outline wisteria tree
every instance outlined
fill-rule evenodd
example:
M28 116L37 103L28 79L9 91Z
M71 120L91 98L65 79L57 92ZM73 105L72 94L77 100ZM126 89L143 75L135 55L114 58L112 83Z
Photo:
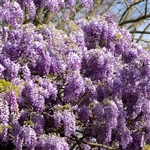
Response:
M118 26L114 21L112 15L103 16L95 16L88 20L84 19L73 21L66 16L71 15L75 8L76 1L72 0L58 0L2 0L0 8L1 25L0 32L0 143L1 149L30 150L139 150L143 149L148 150L150 142L150 51L144 49L139 45L132 42L131 36L127 30ZM64 21L63 27L59 28L59 22L53 24L48 20L54 15L63 15ZM81 5L90 11L93 11L93 0L80 0ZM68 11L63 13L57 13L59 9Z

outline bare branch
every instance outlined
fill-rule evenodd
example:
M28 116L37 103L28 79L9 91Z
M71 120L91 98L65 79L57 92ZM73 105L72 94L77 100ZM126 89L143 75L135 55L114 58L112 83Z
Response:
M110 8L114 3L116 1L112 1L102 13L104 14L105 13L109 10L110 10Z
M47 10L47 12L45 14L43 22L45 24L49 24L53 17L54 17L55 13L53 13L49 10Z
M100 147L105 148L111 150L117 150L109 146L103 144L99 144L90 142L87 142L83 141L84 144L87 144L91 146Z
M150 32L146 31L130 31L130 33L134 33L141 34L150 34Z
M90 142L83 141L86 136L85 135L81 138L79 139L74 135L73 134L71 139L77 142L75 143L79 145L82 143L86 144L91 146L104 148L110 150L117 150L112 147L102 144L101 144Z
M125 20L123 21L128 20L132 13L136 5L133 5L128 11L124 19ZM134 3L136 3L140 0L134 0Z
M95 16L97 12L100 8L104 0L97 0L96 2L95 0L93 12L92 10L91 13L88 14L88 19L89 19L94 16Z
M76 146L81 144L82 143L84 138L86 137L84 135L83 137L79 139L74 135L72 135L73 138L71 139L76 141L76 142L70 149L70 150L74 150Z
M42 20L43 8L37 8L36 13L35 20L34 18L33 22L35 25L42 24Z
M147 14L147 10L148 0L146 0L145 7L145 16Z
M74 12L71 13L69 18L70 20L74 20L75 17L77 13L81 10L83 9L81 8L83 8L81 3L78 1L77 0L76 5L74 9Z
M150 18L150 14L146 15L144 15L139 17L139 18L128 20L124 21L118 24L121 26L123 26L125 24L138 22L145 19Z
M141 40L144 34L147 34L146 31L150 26L150 24L148 24L143 31L145 33L142 33L136 42L137 43Z
M77 105L79 106L87 95L89 93L85 92L82 96Z
M139 40L148 44L149 42L150 44L150 41L146 40L141 39ZM138 39L139 38L136 38L132 39L137 41ZM137 42L137 43L138 43L139 42Z
M121 17L119 21L119 24L123 19L123 18L125 15L129 10L130 9L135 5L136 5L144 1L145 0L140 0L142 1L134 2L124 11L124 12Z
M143 114L141 111L135 118L131 120L131 119L126 118L128 124L132 124L139 120L139 119Z

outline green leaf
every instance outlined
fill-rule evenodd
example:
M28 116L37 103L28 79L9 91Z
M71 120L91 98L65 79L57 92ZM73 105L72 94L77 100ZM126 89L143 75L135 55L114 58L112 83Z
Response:
M5 126L9 129L13 129L12 126L9 125Z
M50 74L48 74L44 76L47 77L45 78L51 79L54 77Z
M0 124L0 134L2 134L4 129L5 129L5 125L1 123Z
M116 34L115 40L121 40L123 37L121 33L117 33L119 34Z
M65 105L61 106L63 105L59 105L58 108L60 110L67 110L71 108L72 107L68 104Z
M69 104L65 104L67 105L64 105L64 109L70 109L71 106Z
M33 124L32 120L27 120L29 121L24 121L25 126L26 125L31 125L29 126L34 127L34 122Z
M105 98L103 102L104 106L108 106L110 103L110 102L109 98Z
M101 48L98 44L96 47L97 49L101 49Z
M104 38L101 42L102 45L105 45L106 44L106 40Z
M0 90L1 94L3 92L10 92L10 89L12 89L15 93L16 96L17 98L20 92L20 88L18 86L14 86L11 82L1 79L0 80Z
M150 145L145 145L144 148L144 150L150 150Z

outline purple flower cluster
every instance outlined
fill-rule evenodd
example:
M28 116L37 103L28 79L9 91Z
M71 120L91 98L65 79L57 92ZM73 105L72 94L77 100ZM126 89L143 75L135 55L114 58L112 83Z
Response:
M57 128L59 128L61 124L61 122L64 126L64 133L66 137L70 137L72 133L73 134L75 133L75 129L76 121L75 116L72 111L68 109L63 110L59 109L62 107L59 108L59 107L58 105L58 110L56 112L55 110L54 117L54 121Z
M12 123L13 131L12 130L13 142L14 144L18 150L22 150L23 146L23 142L24 144L28 150L34 150L37 143L37 140L36 133L33 128L32 128L29 126L24 126L22 127L20 126L18 121L16 120L15 119Z
M37 150L53 149L58 150L69 150L69 146L67 142L66 142L64 138L53 135L41 135L39 138L37 145Z
M8 23L13 27L16 28L20 27L20 26L23 22L23 12L20 6L16 1L12 2L7 1L5 2L4 2L3 6L0 7L0 13L1 17L3 20L4 21Z
M110 16L93 18L91 21L81 20L75 24L73 21L65 25L66 31L56 29L53 24L37 26L31 23L23 24L23 19L24 11L28 11L28 17L33 21L38 7L44 10L48 9L54 13L61 7L65 7L73 11L76 1L72 0L48 0L44 1L34 0L18 0L16 1L5 1L0 8L1 20L11 25L9 26L3 26L0 30L0 126L0 145L6 148L11 142L17 150L27 149L28 150L46 150L51 149L56 150L83 149L90 149L98 144L105 146L113 147L119 149L134 150L141 149L150 142L150 82L150 51L145 50L140 46L131 42L131 37L127 30L118 27ZM93 4L93 0L81 0L82 5L91 9Z
M30 20L35 18L36 16L36 12L38 8L43 8L48 10L53 13L57 13L60 8L64 8L68 9L68 8L72 11L74 11L74 9L76 2L75 0L65 0L67 1L61 0L19 0L11 1L5 0L7 1L1 2L3 6L0 6L0 13L1 19L5 22L9 24L14 28L20 28L24 21L24 19L26 19ZM81 2L83 7L89 8L91 11L93 8L93 0L82 0Z

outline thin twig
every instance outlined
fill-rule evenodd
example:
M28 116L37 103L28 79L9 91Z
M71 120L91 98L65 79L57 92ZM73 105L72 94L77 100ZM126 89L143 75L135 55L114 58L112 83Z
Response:
M125 21L121 23L118 24L121 26L125 25L123 24L134 23L145 19L150 18L150 14L146 15L144 15L139 17L139 18L128 20Z
M128 124L132 124L139 120L139 118L144 114L142 112L138 114L134 119L130 119L126 118Z
M147 10L148 0L146 0L145 7L145 16L147 14Z
M140 3L144 1L145 0L141 0L143 1L134 2L127 8L126 9L122 15L119 21L119 23L120 23L125 15L129 9L130 9L135 5Z
M88 92L85 92L82 96L77 105L79 106L84 99L86 97Z
M111 150L116 150L114 148L103 144L94 143L90 142L87 142L83 141L84 144L87 144L91 146L100 147L105 148Z
M45 24L49 24L53 17L54 17L55 13L54 13L49 10L47 10L46 14L45 12L43 23Z
M146 31L150 26L150 24L148 24L143 31L144 33L142 33L136 42L137 43L141 40L144 34Z
M146 31L130 31L130 33L134 33L141 34L150 34L150 32Z

